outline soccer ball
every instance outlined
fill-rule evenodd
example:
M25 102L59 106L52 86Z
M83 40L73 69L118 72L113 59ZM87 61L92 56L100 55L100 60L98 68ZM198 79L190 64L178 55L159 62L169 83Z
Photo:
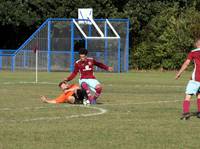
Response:
M83 100L83 105L86 105L84 106L90 105L90 101L86 99Z

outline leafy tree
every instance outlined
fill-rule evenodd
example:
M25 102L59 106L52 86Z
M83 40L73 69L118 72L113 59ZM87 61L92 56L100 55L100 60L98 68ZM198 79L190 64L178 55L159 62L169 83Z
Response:
M129 18L131 23L130 27L130 64L133 68L142 69L162 68L167 69L175 69L179 67L189 49L191 49L194 38L200 36L200 0L94 0L37 0L1 0L0 5L0 34L5 36L0 36L1 41L0 46L2 48L17 48L48 18L53 18L58 17L63 18L77 18L77 12L78 8L93 8L95 18Z
M176 5L175 7L171 8L171 7L164 10L158 15L152 19L146 27L142 32L143 37L145 37L143 42L139 44L134 53L133 56L136 60L137 64L134 65L140 69L164 68L165 69L178 69L185 58L187 52L192 49L195 36L200 33L197 30L200 19L199 13L194 9L188 9L184 11L180 11Z

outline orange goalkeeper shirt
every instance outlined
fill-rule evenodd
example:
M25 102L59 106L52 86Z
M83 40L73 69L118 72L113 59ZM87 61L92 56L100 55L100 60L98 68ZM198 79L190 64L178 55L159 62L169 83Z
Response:
M70 95L71 97L74 93L74 91L69 91L65 93L63 93L55 99L56 103L61 103L68 102ZM74 89L80 86L77 86L79 85L73 84L69 86L68 89Z

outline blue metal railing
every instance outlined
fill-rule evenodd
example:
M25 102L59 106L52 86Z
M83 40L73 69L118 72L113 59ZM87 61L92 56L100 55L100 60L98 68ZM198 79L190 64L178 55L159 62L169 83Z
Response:
M34 37L35 39L35 37L39 31L40 31L45 27L47 23L50 19L48 19L34 32L20 47L15 51L14 55L15 54L16 55L19 51L25 47Z
M47 60L48 72L52 71L51 70L51 56L50 58L51 53L67 53L71 55L70 62L70 71L72 71L74 66L73 64L75 60L73 55L78 52L75 52L74 49L74 41L79 40L84 38L75 37L74 34L73 28L74 28L73 18L68 19L66 18L49 18L21 45L18 49L0 49L0 71L2 68L2 56L11 56L12 58L11 63L11 70L14 71L15 63L15 57L19 52L19 51L24 49L24 47L28 45L33 39L37 37L37 35L41 30L47 26L48 28L48 44L46 53L48 51L47 57L48 61ZM68 51L52 51L51 48L51 22L53 21L70 21L71 23L70 27L71 39L71 49ZM124 67L123 68L124 71L128 71L129 61L129 19L108 19L111 22L125 22L127 23L126 30L126 35L125 39L126 43L125 56L126 60L123 60L126 62ZM118 42L118 46L117 57L118 58L117 65L117 71L120 72L121 70L121 49L120 39L116 42ZM94 19L96 22L105 21L106 19ZM107 50L108 43L105 40L105 50ZM74 19L77 21L83 21L87 19L85 19ZM105 29L105 34L107 34L107 29L108 29L105 25L104 31ZM106 55L105 58L105 63L108 63L108 60ZM87 49L87 42L88 42L85 38L85 45ZM91 33L91 28L87 28L89 29L89 37ZM108 52L106 51L105 51L104 55ZM42 51L41 51L39 52L44 52ZM99 55L99 54L100 53L96 54Z
M13 49L0 49L0 56L14 56L15 54L13 53L17 50Z

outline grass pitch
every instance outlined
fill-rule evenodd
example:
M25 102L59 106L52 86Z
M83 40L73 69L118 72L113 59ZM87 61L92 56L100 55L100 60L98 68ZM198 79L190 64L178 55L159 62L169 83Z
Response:
M58 72L46 73L39 73L39 82L44 82L37 84L20 82L23 81L30 82L34 81L34 73L27 72L25 73L17 72L13 73L9 72L0 72L0 149L69 149L162 149L197 149L200 145L200 126L199 128L200 120L193 116L189 121L180 121L180 116L182 108L182 100L184 97L184 90L191 72L186 72L180 80L174 81L175 72L149 72L133 72L117 74L118 73L96 73L97 78L103 85L103 92L99 100L97 105L88 107L68 105L69 104L59 104L57 105L45 104L40 101L40 95L46 95L52 98L56 97L60 92L57 86L58 82L68 75L67 73ZM191 104L191 111L196 111L196 103L195 97ZM73 83L78 82L75 79Z

